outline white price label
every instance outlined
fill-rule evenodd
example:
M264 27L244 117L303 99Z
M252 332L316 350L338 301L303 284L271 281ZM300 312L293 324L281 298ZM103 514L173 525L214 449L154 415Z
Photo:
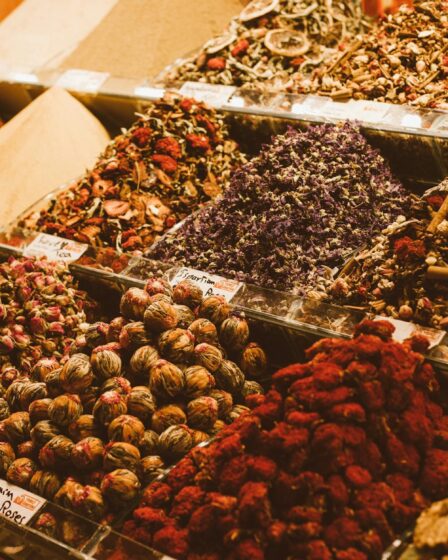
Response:
M351 105L351 110L353 114L352 118L368 123L383 123L386 116L390 109L389 105L385 103L370 101L354 101Z
M21 488L11 484L4 480L0 479L0 514L9 520L21 525L26 525L31 519L43 506L46 502L46 500Z
M179 91L182 96L186 97L190 97L208 104L213 107L220 107L228 103L229 100L236 90L235 86L216 85L198 82L191 82L187 81L182 86Z
M329 100L322 109L322 114L326 117L337 119L352 119L353 117L352 109L353 109L351 101L345 102L340 102Z
M88 245L69 240L59 237L42 233L40 233L24 250L23 254L27 257L38 257L45 256L52 261L62 261L68 263L75 261L85 252L88 247Z
M377 315L374 319L381 320L386 320L392 324L396 329L393 334L393 339L399 342L401 342L415 335L424 335L429 341L430 345L430 349L440 344L447 332L400 320Z
M195 283L201 287L204 293L204 296L217 295L223 296L228 302L233 298L241 287L243 283L224 278L220 276L211 274L182 266L176 273L174 277L170 280L170 284L174 287L183 280L189 280Z
M100 88L109 76L111 74L104 72L98 72L74 69L70 69L63 73L57 80L55 85L70 90L89 93L97 93Z

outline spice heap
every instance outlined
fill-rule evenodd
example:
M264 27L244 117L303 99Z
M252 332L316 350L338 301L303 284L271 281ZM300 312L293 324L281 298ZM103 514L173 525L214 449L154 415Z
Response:
M275 137L271 145L265 146L259 155L233 174L230 186L219 200L188 219L174 235L168 236L154 247L148 256L165 261L176 262L262 286L303 292L308 289L323 292L332 275L332 269L341 265L350 253L360 247L399 215L408 211L411 197L395 178L379 152L369 146L357 127L345 122L342 126L324 125L309 127L304 133L291 129L284 135Z
M402 344L391 341L392 325L384 321L360 323L354 340L323 339L308 350L309 362L289 366L274 374L274 388L264 396L251 396L252 411L227 429L208 447L195 449L174 468L163 481L154 482L146 488L140 504L124 527L126 534L176 558L236 558L240 559L299 558L306 560L377 560L397 533L407 527L430 501L446 496L448 491L448 453L446 449L448 419L439 403L443 396L432 368L417 351L426 349L426 339L418 338Z
M7 261L0 263L0 368L2 379L7 379L11 382L22 374L28 374L35 363L42 358L61 358L79 333L81 324L95 312L96 305L83 292L79 291L66 265L59 263L52 263L44 259L22 258L11 258Z
M447 108L448 46L448 2L431 0L413 0L414 8L405 4L394 14L381 19L371 31L347 43L344 50L315 70L311 78L300 74L295 75L296 83L293 89L303 93L319 93L337 98L367 99L393 103L409 103L416 106Z
M165 82L196 81L239 86L257 84L267 85L271 88L286 87L292 83L291 76L295 73L310 72L314 67L333 54L341 44L360 32L368 23L362 12L361 3L342 0L330 3L324 0L317 0L312 3L294 0L253 0L231 23L226 33L206 43L198 55L185 61L180 65L164 72L162 78Z
M424 199L418 202L409 214L413 218L406 221L404 217L386 228L380 235L373 239L372 245L355 257L348 267L347 273L336 280L329 289L329 294L332 301L353 306L362 306L375 313L418 323L436 328L448 329L448 286L443 279L433 279L428 276L429 267L440 267L447 270L448 264L448 221L443 219L433 231L428 231L434 212L439 210L447 193L443 189L448 187L448 182L444 181Z
M263 349L250 339L249 325L243 317L233 314L225 300L218 296L203 297L201 289L188 281L181 282L173 289L166 281L153 278L148 281L145 289L131 288L121 298L121 314L109 323L98 322L86 325L63 359L41 358L28 373L12 375L7 368L1 375L0 421L0 474L10 481L91 519L101 520L111 511L116 511L137 497L140 487L156 478L165 466L183 456L194 446L208 439L249 409L243 404L247 395L264 392L258 381L266 375L267 359Z
M149 246L165 231L205 202L217 196L227 185L231 169L245 160L230 137L221 115L193 100L171 96L152 104L133 126L110 144L93 169L68 189L59 194L44 210L23 220L21 225L82 242L90 243L97 247L115 247L119 252L137 250Z

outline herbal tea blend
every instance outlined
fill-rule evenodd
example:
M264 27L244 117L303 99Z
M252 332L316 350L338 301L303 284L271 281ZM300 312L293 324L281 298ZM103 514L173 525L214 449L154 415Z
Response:
M259 155L233 174L230 186L220 199L187 219L177 232L166 237L149 252L150 257L181 264L266 287L293 290L299 293L310 291L324 292L335 267L339 267L354 250L359 248L393 220L408 210L411 197L393 176L388 166L378 151L370 147L356 126L347 123L342 125L323 125L310 127L304 133L291 129L284 135L275 137L271 145L265 146Z
M111 142L92 170L67 190L62 192L43 210L24 219L20 225L83 242L90 243L98 248L113 247L119 252L141 249L150 245L165 231L205 202L216 197L228 184L231 169L246 160L230 137L222 115L193 100L170 96L152 104L133 126Z
M293 0L254 0L232 21L226 33L206 43L199 54L162 73L162 78L165 82L196 81L238 86L260 84L285 88L291 84L291 76L297 72L308 73L337 50L342 44L364 29L368 24L366 17L362 15L361 2L342 0L330 2L319 0L308 2Z
M394 327L385 321L365 321L358 326L353 340L324 339L317 342L307 352L308 361L281 369L273 377L273 387L267 394L248 397L253 410L222 431L208 447L194 449L170 471L164 480L151 483L144 491L139 505L122 529L126 535L178 559L200 558L252 560L298 558L305 560L378 560L396 536L409 527L429 501L444 498L448 491L447 417L439 403L445 401L435 373L419 352L425 349L425 343L417 337L400 344L390 340Z
M291 90L307 93L319 93L337 98L367 99L392 103L407 103L423 107L431 107L448 108L447 101L446 79L448 75L448 37L447 32L448 18L446 1L422 0L414 0L412 8L404 3L396 13L378 21L369 33L360 36L347 43L339 53L316 69L310 78L298 73L295 77L296 84Z

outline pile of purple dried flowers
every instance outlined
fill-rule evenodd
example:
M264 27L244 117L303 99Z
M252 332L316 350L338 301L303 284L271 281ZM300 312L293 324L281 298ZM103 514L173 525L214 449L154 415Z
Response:
M284 135L275 137L272 143L262 149L260 155L234 173L230 186L219 200L187 219L182 227L174 234L165 238L150 252L149 256L174 263L178 263L271 288L292 289L297 293L324 292L334 268L341 266L347 257L398 216L409 209L411 197L394 176L380 153L369 145L357 126L347 123L339 125L315 125L302 132L291 129Z

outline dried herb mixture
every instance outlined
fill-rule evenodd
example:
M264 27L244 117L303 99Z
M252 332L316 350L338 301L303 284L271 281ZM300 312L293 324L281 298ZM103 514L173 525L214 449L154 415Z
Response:
M291 77L296 73L307 73L340 48L343 44L368 25L367 18L362 14L361 2L342 0L330 2L323 0L308 2L297 0L253 0L231 23L227 31L221 36L206 43L199 54L162 74L162 79L169 83L181 81L196 81L238 86L260 84L284 88L292 84Z
M324 125L309 127L304 133L291 129L284 135L275 137L271 145L265 146L258 156L233 174L230 186L220 199L186 220L177 232L168 236L155 246L148 256L175 263L179 263L266 287L292 290L301 293L311 290L323 292L331 279L334 267L339 267L354 250L359 248L398 216L406 213L409 208L411 197L393 176L387 164L378 151L370 147L356 126L347 123L342 125Z
M298 73L295 77L296 85L291 89L304 93L319 93L337 98L349 97L393 103L407 103L423 107L432 107L447 108L448 48L448 2L431 0L414 0L412 7L404 3L397 12L378 21L371 31L348 42L340 53L318 67L310 77Z
M165 231L205 202L216 197L227 186L231 169L246 160L230 137L222 115L193 100L169 96L158 102L154 102L130 129L114 139L99 159L95 167L67 190L57 195L46 209L23 220L21 224L48 233L91 244L98 248L113 247L119 252L138 250L150 245Z
M289 366L274 374L274 386L266 395L250 397L253 410L224 431L207 448L196 448L173 469L163 481L152 482L145 490L141 502L123 528L127 535L180 560L198 558L252 560L298 558L302 560L379 560L394 537L410 525L429 502L445 497L448 491L448 419L441 405L445 400L432 368L418 351L426 349L426 339L415 338L400 344L389 339L394 327L384 321L360 323L354 340L322 339L308 350L308 362Z

